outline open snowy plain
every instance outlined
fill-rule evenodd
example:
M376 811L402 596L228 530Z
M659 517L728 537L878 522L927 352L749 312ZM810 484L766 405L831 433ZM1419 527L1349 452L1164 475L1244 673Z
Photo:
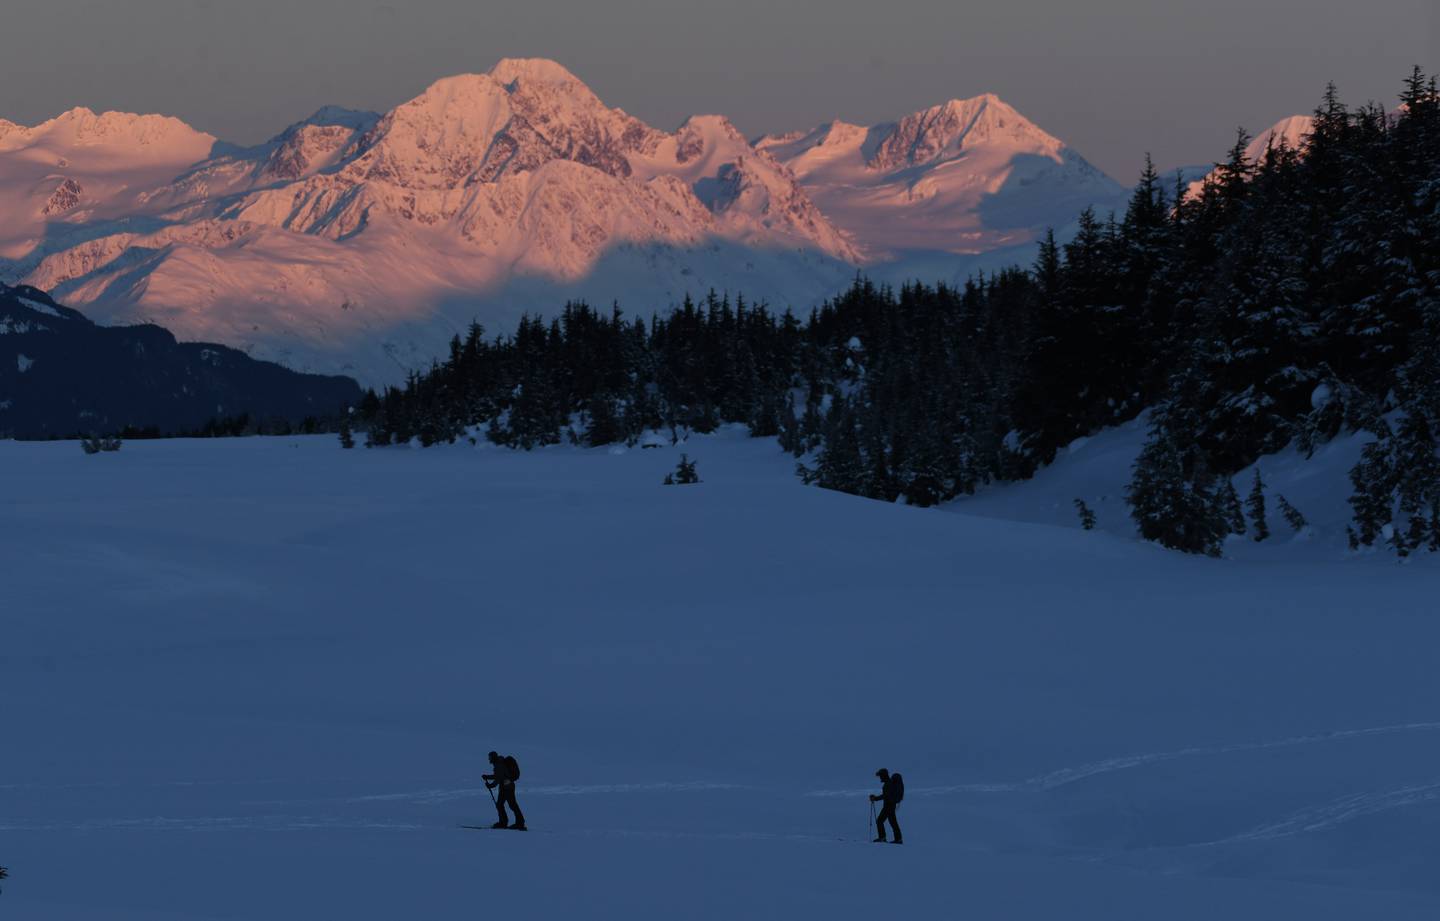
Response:
M9 866L0 917L17 921L528 918L1380 919L1440 918L1440 566L1344 551L1336 492L1352 444L1310 460L1277 458L1265 476L1313 519L1314 533L1298 541L1272 512L1272 543L1234 542L1227 561L1175 556L1131 538L1118 495L1138 432L1119 430L1078 446L1033 482L988 492L943 510L913 510L804 487L776 445L730 432L689 441L703 484L662 488L681 450L551 449L524 454L486 446L341 451L332 437L130 442L117 454L84 456L73 442L0 445L0 865ZM494 817L479 777L489 748L518 755L529 833L460 830ZM866 797L882 764L905 775L904 847L871 845ZM1078 494L1098 510L1101 530L1081 532L1069 503Z

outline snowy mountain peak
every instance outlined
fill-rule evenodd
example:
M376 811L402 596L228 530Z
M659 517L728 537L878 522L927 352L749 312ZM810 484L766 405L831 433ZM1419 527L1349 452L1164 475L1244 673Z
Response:
M312 125L324 127L346 127L356 129L368 129L381 117L378 113L366 110L356 110L334 105L328 105L322 107L305 119L291 126L292 128L302 125Z
M823 212L873 259L893 258L907 253L942 252L970 254L1027 244L1048 226L1063 228L1086 206L1115 207L1123 201L1123 189L994 94L989 93L966 99L953 99L890 122L867 127L834 120L811 130L758 139L755 146L785 165Z
M354 145L359 135L373 128L380 118L379 114L327 105L305 119L292 125L259 150L270 150L256 177L258 181L295 180L335 166Z
M215 140L213 136L197 131L181 120L169 116L108 111L99 114L86 107L76 107L34 127L11 132L11 137L23 137L26 142L49 138L59 142L91 146L114 145L147 147L152 146L194 145L198 141L213 144Z
M622 111L606 107L590 89L561 66L550 61L506 59L486 74L468 74L436 80L423 94L387 113L361 143L364 152L350 171L359 178L381 180L413 189L446 189L496 181L504 175L533 170L554 159L572 160L616 176L630 176L629 153L654 150L662 135Z
M1253 138L1248 145L1245 152L1246 160L1252 164L1262 161L1270 147L1282 144L1294 149L1302 148L1306 139L1314 129L1315 121L1314 116L1304 115L1294 115L1280 120L1263 132ZM1187 195L1194 196L1201 194L1207 181L1216 173L1212 170L1203 178L1190 183L1187 189Z
M824 123L813 129L788 132L783 134L761 136L754 141L754 147L769 153L777 159L801 170L805 167L803 154L815 150L822 158L831 152L861 145L872 129L837 120ZM814 160L816 156L808 158Z
M726 116L712 114L690 115L677 131L677 135L693 134L713 138L723 138L726 142L736 143L748 149L750 145L743 135Z
M1315 127L1315 118L1309 115L1296 115L1282 119L1253 141L1247 153L1253 159L1259 159L1271 144L1278 144L1282 141L1292 148L1299 148Z
M939 159L957 156L979 145L995 145L1012 148L1018 152L1037 154L1057 159L1064 144L1039 128L994 94L988 93L968 99L956 99L903 117L867 160L867 165L876 170L887 171L931 163Z
M589 93L589 88L577 77L564 66L553 60L541 58L505 58L496 63L487 74L504 85L516 84L522 81L572 88L578 87Z

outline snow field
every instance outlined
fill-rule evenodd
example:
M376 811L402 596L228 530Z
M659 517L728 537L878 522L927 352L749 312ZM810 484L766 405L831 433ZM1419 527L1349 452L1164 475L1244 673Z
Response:
M1126 432L1098 435L1036 479L929 512L805 488L774 444L727 431L671 449L506 451L488 446L340 451L332 437L129 442L116 454L84 456L73 443L0 443L0 474L10 486L0 537L0 700L5 701L0 779L0 863L11 868L0 907L26 919L570 917L823 918L1435 918L1439 758L1434 564L1349 556L1334 542L1330 515L1300 493L1289 497L1317 522L1313 540L1236 548L1233 560L1188 559L1132 540L1098 507L1102 531L1080 532L1068 499L1126 452ZM519 756L529 834L458 830L494 814L478 778L490 747ZM864 843L873 770L882 765L905 773L904 848ZM1274 472L1281 492L1341 469L1320 459ZM702 485L661 487L682 449L698 462ZM1087 472L1086 451L1113 455Z

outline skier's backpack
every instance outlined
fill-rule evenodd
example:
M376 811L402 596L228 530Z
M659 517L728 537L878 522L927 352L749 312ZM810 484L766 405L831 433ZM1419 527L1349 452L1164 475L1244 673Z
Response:
M897 773L891 775L892 782L895 790L895 801L897 804L903 801L904 795L904 783L902 775Z
M520 776L520 770L517 761L513 755L509 755L504 757L504 762L506 766L509 778L512 782L518 780Z

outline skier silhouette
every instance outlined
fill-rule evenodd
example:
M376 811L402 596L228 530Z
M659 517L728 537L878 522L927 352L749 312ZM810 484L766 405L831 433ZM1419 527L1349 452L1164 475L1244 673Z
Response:
M886 842L885 822L888 820L893 833L893 843L903 844L901 831L896 818L896 808L903 799L904 791L903 777L897 773L892 775L887 769L881 768L876 773L882 784L882 794L869 796L871 803L882 801L884 805L876 819L877 837L873 840L877 843Z
M489 751L488 758L494 773L481 775L488 790L499 789L499 795L496 801L499 819L492 827L499 829L511 827L506 811L507 802L515 818L514 830L527 830L524 817L515 798L515 784L519 777L519 764L513 756L500 757L495 751Z

